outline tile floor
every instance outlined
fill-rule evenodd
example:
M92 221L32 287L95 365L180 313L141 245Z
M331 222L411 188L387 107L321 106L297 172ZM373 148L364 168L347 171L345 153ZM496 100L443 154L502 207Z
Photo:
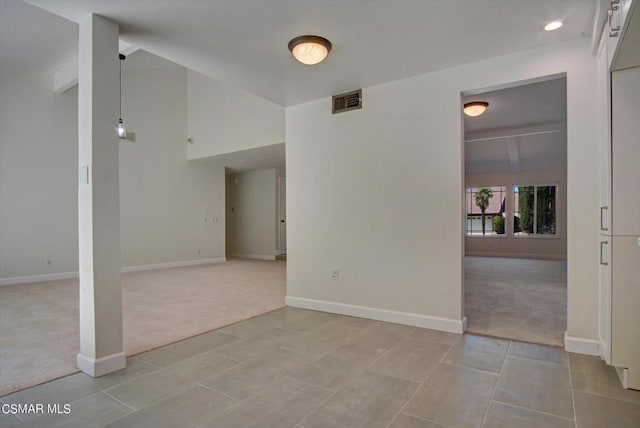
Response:
M471 335L458 335L399 325L291 308L284 308L252 319L129 358L126 370L95 379L79 373L0 398L2 404L48 404L71 405L69 414L0 414L0 427L288 427L305 428L328 427L381 427L404 428L468 427L623 428L640 426L640 392L622 390L613 370L594 357L570 354L555 348Z

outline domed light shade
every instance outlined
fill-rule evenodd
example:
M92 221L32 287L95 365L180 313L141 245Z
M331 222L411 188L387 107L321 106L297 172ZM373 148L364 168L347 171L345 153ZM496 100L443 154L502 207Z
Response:
M323 61L331 50L332 46L331 42L323 37L311 35L306 35L294 38L289 42L288 47L296 59L300 62L306 65L314 65Z
M474 117L483 114L486 110L489 104L485 102L476 101L476 102L465 103L463 111L468 116Z

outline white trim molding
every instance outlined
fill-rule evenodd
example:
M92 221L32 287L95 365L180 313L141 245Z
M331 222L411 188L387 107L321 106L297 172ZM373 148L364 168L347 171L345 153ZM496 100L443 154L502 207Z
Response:
M206 259L190 260L143 265L131 266L126 266L121 268L122 273L172 268L217 263L223 263L228 260L224 257L219 258L210 258ZM78 272L64 272L57 273L0 278L0 286L21 284L26 283L49 281L65 279L73 279L78 278Z
M71 279L78 278L78 272L61 272L59 273L42 274L34 275L28 275L24 276L12 277L0 278L0 286L20 284L27 283L48 281L66 279Z
M229 254L229 257L240 258L250 259L265 260L276 260L276 256L274 255L249 254L239 254L235 253L237 254Z
M86 356L80 353L77 354L77 367L83 372L92 377L98 377L126 368L126 356L123 352L96 359Z
M223 263L228 260L224 257L219 258L214 258L191 260L180 261L174 262L168 262L156 264L152 264L132 266L128 266L122 267L122 273L153 270L159 269L163 269L179 267L194 266L198 265L218 263Z
M562 254L527 253L507 252L481 251L467 251L465 256L486 257L520 258L534 259L547 260L567 260L566 255ZM476 239L483 239L481 236Z
M598 340L589 339L572 336L571 337L566 331L564 337L565 348L564 346L565 351L569 352L582 354L596 356L600 356L600 344Z
M466 317L460 320L430 316L368 307L325 301L287 296L284 301L288 306L350 316L407 325L443 331L453 333L462 334L466 326Z

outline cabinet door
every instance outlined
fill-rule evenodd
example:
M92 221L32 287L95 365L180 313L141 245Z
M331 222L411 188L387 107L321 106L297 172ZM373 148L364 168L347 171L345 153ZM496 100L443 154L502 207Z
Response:
M607 59L607 41L608 35L603 33L603 38L600 45L597 59L598 69L598 99L599 113L600 169L599 173L600 185L599 193L600 197L600 225L599 223L600 234L611 235L610 217L611 197L611 89L611 75L609 71Z
M611 234L616 235L640 235L640 91L640 67L611 72L612 98L612 202L611 209L612 223Z
M611 268L611 237L602 235L600 237L600 267L599 271L600 275L599 282L599 330L600 348L601 357L609 364L611 364Z
M638 244L638 237L616 236L612 238L612 289L612 334L611 338L612 348L612 365L619 367L628 368L629 380L629 388L640 389L640 335L638 331L640 324L640 248Z

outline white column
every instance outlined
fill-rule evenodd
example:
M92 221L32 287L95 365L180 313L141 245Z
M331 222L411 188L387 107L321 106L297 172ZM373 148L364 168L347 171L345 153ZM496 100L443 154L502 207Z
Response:
M79 91L78 95L79 125L79 163L80 173L78 194L79 236L80 320L80 352L77 357L77 367L91 376L96 377L124 368L127 363L123 351L121 286L119 182L118 149L117 135L119 75L118 43L119 29L117 24L96 15L90 15L80 22L79 33Z

